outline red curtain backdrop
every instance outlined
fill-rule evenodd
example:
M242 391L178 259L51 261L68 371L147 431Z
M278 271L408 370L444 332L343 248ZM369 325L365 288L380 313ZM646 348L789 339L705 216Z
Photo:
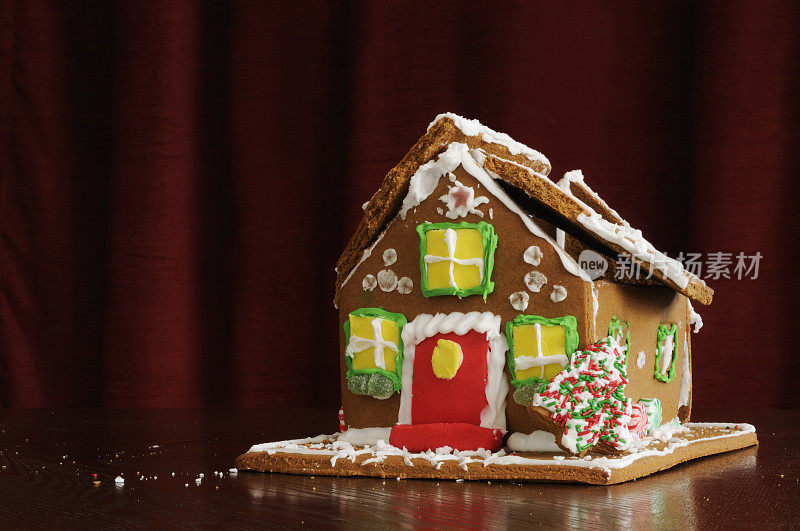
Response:
M694 339L695 407L798 407L797 305L798 223L800 10L795 3L614 3L610 5L506 2L490 8L476 2L287 2L283 4L192 2L56 2L10 0L0 4L0 111L2 115L0 194L0 404L8 406L64 406L339 405L338 350L333 294L335 262L361 216L360 207L438 113L449 111L478 119L546 153L553 164L553 177L581 167L589 183L659 247L669 252L759 252L763 255L757 280L709 280L717 295L711 308L698 307L706 326Z

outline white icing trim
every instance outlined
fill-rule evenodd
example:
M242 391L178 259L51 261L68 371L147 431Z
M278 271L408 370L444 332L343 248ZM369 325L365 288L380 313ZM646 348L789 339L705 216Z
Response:
M556 242L558 246L562 249L566 248L565 247L565 233L564 231L560 229L556 229Z
M638 369L642 369L645 364L646 360L646 355L644 350L643 350L638 353L637 358L637 362L636 362Z
M416 345L424 340L437 334L455 333L461 336L472 330L487 334L490 348L487 354L487 384L485 389L487 401L487 405L481 413L481 426L487 428L505 430L505 399L508 392L508 384L503 376L503 371L507 346L505 338L500 332L501 317L488 312L472 312L466 313L455 312L448 314L421 314L403 327L402 336L404 347L404 358L402 368L402 388L398 419L398 424L412 424L413 372Z
M371 246L362 253L362 256L358 263L352 268L350 272L341 284L340 289L345 286L352 277L356 272L360 265L370 256L372 252L378 244L383 238L386 233L386 228L376 239Z
M571 189L571 183L580 183L585 191L596 201L620 220L624 226L630 226L628 222L622 218L617 211L612 208L592 189L588 185L585 181L581 169L566 172L562 178L555 184L564 192L588 211L595 211L574 195Z
M681 383L678 407L688 406L689 402L691 390L691 375L689 349L689 341L688 332L685 330L684 347L684 354L681 378Z
M398 213L401 219L405 219L407 212L420 204L432 194L438 185L440 177L450 173L461 164L461 158L468 148L465 144L451 143L445 151L438 156L435 160L431 160L419 167L409 180L409 190Z
M592 301L593 321L593 325L595 337L594 338L595 340L599 339L600 335L597 329L597 316L599 309L599 292L595 282L594 281L590 283Z
M647 240L643 236L640 230L614 224L602 218L600 214L593 211L589 214L579 213L576 219L586 229L607 242L615 243L641 262L650 264L651 268L661 271L665 277L671 280L681 289L685 289L689 282L690 278L695 276L687 272L679 262L659 251Z
M686 288L690 279L706 284L703 280L688 272L678 261L668 257L657 249L643 237L640 230L632 228L627 222L623 220L623 225L618 225L603 219L601 215L588 205L573 195L569 186L569 182L581 181L586 189L605 207L622 219L617 212L612 209L593 191L583 181L582 172L579 178L565 175L566 182L563 178L558 184L542 176L525 166L505 159L501 159L525 170L536 178L566 194L582 208L586 211L577 215L576 219L587 229L603 240L618 244L633 256L660 271L682 289ZM575 175L574 171L567 173Z
M480 136L484 141L505 146L514 155L523 155L530 160L541 162L551 167L549 160L540 152L512 139L509 135L495 131L485 126L475 119L467 119L453 113L444 113L437 115L428 127L428 132L441 118L446 117L452 119L456 126L467 136Z

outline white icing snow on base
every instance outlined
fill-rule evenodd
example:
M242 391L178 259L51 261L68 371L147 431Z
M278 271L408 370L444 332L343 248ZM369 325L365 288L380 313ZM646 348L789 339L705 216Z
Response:
M392 446L379 439L375 445L366 445L361 448L341 439L342 434L322 435L311 438L260 444L252 446L248 452L266 452L270 455L277 453L309 454L331 456L332 467L340 459L347 459L354 463L359 455L370 455L359 465L364 466L382 463L388 456L400 456L407 466L414 466L412 459L427 460L434 468L439 469L444 461L455 461L465 472L469 463L478 463L485 467L491 465L563 466L602 469L609 475L612 469L622 469L645 457L671 455L676 449L700 442L741 436L755 432L754 426L744 423L688 423L681 425L674 419L649 436L635 442L630 453L619 456L589 456L589 460L566 454L557 455L550 458L534 458L508 453L503 449L494 453L483 449L475 451L458 451L446 446L436 450L416 453ZM688 440L680 437L692 429L718 428L735 430L730 433ZM648 446L656 440L663 441L667 445L659 450Z
M556 444L555 435L546 431L537 430L529 434L516 432L510 435L507 442L508 449L512 451L529 452L556 452L560 453L564 451Z
M376 445L380 441L389 442L391 427L385 428L350 428L340 434L337 440L347 442L353 445L363 446L368 445Z

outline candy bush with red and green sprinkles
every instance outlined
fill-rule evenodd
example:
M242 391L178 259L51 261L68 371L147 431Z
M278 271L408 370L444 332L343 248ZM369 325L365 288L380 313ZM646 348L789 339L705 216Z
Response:
M623 451L629 448L633 438L628 429L631 418L631 400L623 395L627 381L625 354L614 337L607 337L574 353L568 365L550 381L541 384L532 405L543 407L551 413L551 418L563 428L562 445L572 453L581 453L602 441L615 450Z

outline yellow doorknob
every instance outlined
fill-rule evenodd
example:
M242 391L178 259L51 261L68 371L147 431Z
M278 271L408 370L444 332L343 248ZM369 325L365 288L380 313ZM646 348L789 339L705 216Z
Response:
M432 366L435 376L441 379L451 379L455 376L463 361L463 353L459 344L453 341L443 339L439 339L436 346L433 351L431 361Z

